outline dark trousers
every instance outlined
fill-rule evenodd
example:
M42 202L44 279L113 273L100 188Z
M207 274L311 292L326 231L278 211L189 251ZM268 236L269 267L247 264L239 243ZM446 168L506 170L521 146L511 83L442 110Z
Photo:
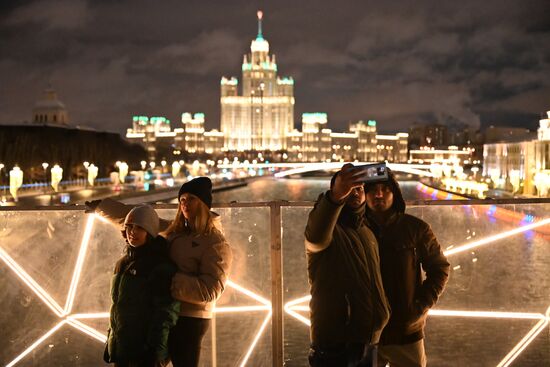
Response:
M211 320L191 317L180 316L176 324L171 330L169 336L168 345L173 367L194 367L198 366L199 362L202 341L211 324Z
M310 367L377 367L376 345L367 345L363 343L349 343L340 346L326 347L311 346L308 358Z

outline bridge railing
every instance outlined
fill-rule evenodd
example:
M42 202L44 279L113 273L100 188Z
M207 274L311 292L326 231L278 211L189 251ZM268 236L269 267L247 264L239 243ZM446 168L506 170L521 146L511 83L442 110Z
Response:
M550 262L550 200L442 201L410 202L407 211L430 223L453 267L448 287L436 308L430 311L426 333L426 348L431 366L508 366L544 365L549 363ZM86 214L78 207L50 207L22 209L13 208L0 209L0 307L3 311L0 315L0 365L17 366L69 365L82 366L101 366L103 346L108 325L109 283L115 261L120 257L124 244L118 229L95 215ZM203 344L202 366L306 366L309 340L308 287L303 232L313 202L278 202L215 204L215 209L221 216L225 234L234 251L234 263L230 281L224 294L218 302L212 327ZM160 217L173 218L176 205L158 205Z

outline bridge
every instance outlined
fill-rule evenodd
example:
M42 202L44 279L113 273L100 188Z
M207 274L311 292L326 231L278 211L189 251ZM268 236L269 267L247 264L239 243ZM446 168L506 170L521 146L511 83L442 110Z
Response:
M260 163L238 162L236 161L231 164L221 164L216 167L227 170L242 169L252 169L256 170L263 169L269 170L271 169L279 171L273 175L279 178L311 172L327 170L327 171L340 169L346 162L334 162L312 163L305 162L297 163ZM433 166L422 164L388 163L385 164L393 171L407 173L424 177L436 177L430 170ZM349 162L356 166L376 163L380 162Z

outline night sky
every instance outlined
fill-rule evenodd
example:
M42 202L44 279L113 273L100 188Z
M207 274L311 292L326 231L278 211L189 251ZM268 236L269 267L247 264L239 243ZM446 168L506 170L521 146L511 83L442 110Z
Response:
M68 109L72 124L92 127L101 130L123 132L130 126L132 115L165 116L177 127L182 112L205 112L207 128L219 128L219 84L221 76L237 76L241 82L241 62L257 32L256 10L264 10L264 37L270 42L270 52L276 54L280 76L292 76L295 80L295 126L301 127L300 115L304 112L327 112L329 117L329 127L337 131L346 130L349 121L377 119L380 132L406 131L412 122L465 123L472 126L504 125L536 129L541 114L550 109L550 0L374 1L243 1L121 0L117 1L79 0L10 1L0 1L0 123L8 124L31 120L31 108L50 82Z

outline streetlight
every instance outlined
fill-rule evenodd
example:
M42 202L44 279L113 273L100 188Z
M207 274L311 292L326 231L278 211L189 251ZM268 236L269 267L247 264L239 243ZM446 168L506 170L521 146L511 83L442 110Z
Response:
M142 170L145 170L147 165L147 162L143 160L140 162Z
M45 182L44 187L44 192L48 191L47 190L47 173L47 169L49 165L47 162L43 162L42 165L44 172L44 178Z
M62 178L63 170L59 165L56 164L52 167L51 172L51 185L56 193L57 191L58 193L58 189L59 183L60 183Z
M128 171L128 166L126 162L119 162L118 166L119 170L119 176L121 183L125 184L124 183L126 175L127 177Z
M3 180L2 169L5 167L4 164L0 163L0 186L2 186ZM2 202L5 202L5 186L3 190L3 194L0 198L0 206Z
M89 169L90 163L86 161L84 163L83 161L83 166L84 166L87 172L88 175L89 173ZM85 180L85 186L87 186L87 180ZM93 186L93 182L91 185Z
M88 172L88 183L92 186L94 186L94 182L96 177L97 177L98 171L98 166L97 168L94 164L90 164L87 168Z
M181 167L181 166L178 161L174 161L172 165L172 177L175 178L177 177L180 171Z
M13 197L15 202L18 202L17 191L22 185L23 179L23 172L19 167L15 166L9 173L10 179L10 193L11 193Z

